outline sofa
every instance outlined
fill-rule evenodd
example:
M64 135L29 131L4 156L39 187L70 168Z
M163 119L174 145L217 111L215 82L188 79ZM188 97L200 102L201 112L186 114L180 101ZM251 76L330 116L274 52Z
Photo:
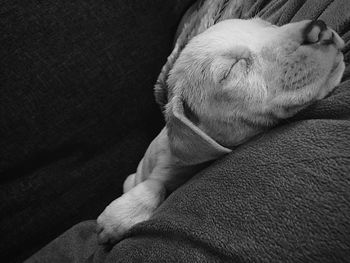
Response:
M350 34L350 3L345 0L302 0L242 1L242 19L257 15L278 25L304 19L321 19L337 30L347 43L344 49L346 69L342 82L330 96L316 103L269 131L240 146L227 156L214 162L169 196L151 219L135 226L120 243L108 249L97 244L94 221L107 204L122 194L123 181L136 167L148 145L164 125L163 116L153 97L154 84L173 46L175 32L182 16L193 3L194 10L201 1L188 0L110 1L79 0L71 2L50 0L42 2L36 1L5 1L0 9L1 32L0 149L0 254L3 262L81 262L350 262L350 70L349 66Z

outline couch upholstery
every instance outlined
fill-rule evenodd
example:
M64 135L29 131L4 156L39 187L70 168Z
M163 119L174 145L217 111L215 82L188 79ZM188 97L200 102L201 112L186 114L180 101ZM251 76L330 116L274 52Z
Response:
M133 171L147 146L163 124L163 118L153 98L153 86L159 72L172 48L173 36L182 15L193 1L152 1L93 1L89 0L67 1L6 1L0 6L0 77L1 81L0 98L0 256L6 262L27 257L68 228L82 220L96 218L108 202L120 194L123 180Z

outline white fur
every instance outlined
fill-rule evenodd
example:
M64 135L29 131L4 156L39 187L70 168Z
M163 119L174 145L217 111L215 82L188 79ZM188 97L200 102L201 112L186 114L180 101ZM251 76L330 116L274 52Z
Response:
M168 79L169 99L165 113L168 124L151 143L139 165L135 174L129 175L124 184L124 194L109 205L97 219L100 243L119 241L132 226L150 218L165 197L165 191L171 192L183 183L192 175L201 168L204 162L216 159L230 152L230 148L242 143L257 134L275 125L279 119L290 117L316 100L324 98L340 81L345 67L342 54L339 50L344 46L344 42L334 31L328 28L319 40L320 33L318 28L313 28L307 38L315 42L309 45L303 45L303 31L310 21L303 21L278 27L260 19L242 20L232 19L218 23L192 39L183 50L173 66ZM197 119L197 123L191 122L185 112L184 103L187 103L190 109ZM334 35L334 45L324 45L323 41L329 39Z

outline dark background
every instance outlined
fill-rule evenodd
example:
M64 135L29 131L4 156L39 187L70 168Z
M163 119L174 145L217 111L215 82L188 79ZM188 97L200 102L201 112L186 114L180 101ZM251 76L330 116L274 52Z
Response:
M147 146L163 125L163 117L153 98L153 85L172 48L173 36L180 18L192 1L166 1L162 0L142 1L96 1L90 0L64 1L4 0L0 6L0 188L0 254L3 262L19 261L33 253L48 242L79 221L96 218L106 205L120 194L124 178L134 171Z

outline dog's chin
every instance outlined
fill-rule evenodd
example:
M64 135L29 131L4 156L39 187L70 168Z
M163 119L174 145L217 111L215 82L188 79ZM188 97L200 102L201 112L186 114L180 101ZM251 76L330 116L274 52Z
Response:
M330 78L334 77L332 76L342 75L345 67L344 58L343 54L340 51L336 56L334 64L330 72L329 77Z
M336 57L332 68L329 74L327 79L329 80L329 85L331 85L334 87L338 85L341 81L345 68L344 58L343 54L339 52Z
M324 98L329 95L334 88L340 83L345 69L345 66L343 54L339 52L336 57L333 65L331 69L329 74L328 74L326 82L324 83L324 87L320 92L316 99L316 100L320 100Z

